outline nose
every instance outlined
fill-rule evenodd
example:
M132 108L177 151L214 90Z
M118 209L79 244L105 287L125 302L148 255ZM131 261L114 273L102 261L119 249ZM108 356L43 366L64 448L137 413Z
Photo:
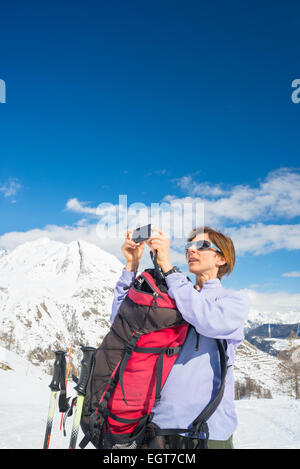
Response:
M187 255L189 255L195 253L197 249L196 248L195 246L190 246L187 251Z

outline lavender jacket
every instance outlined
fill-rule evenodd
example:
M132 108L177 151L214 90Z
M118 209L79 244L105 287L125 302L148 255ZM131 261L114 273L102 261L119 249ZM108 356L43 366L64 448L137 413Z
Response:
M178 308L185 320L193 326L200 335L198 350L196 350L197 336L195 330L191 327L183 347L163 387L160 400L153 409L154 414L153 421L161 428L190 428L193 421L201 412L218 390L220 383L220 367L218 351L215 338L227 340L228 365L233 365L236 348L244 339L244 323L248 314L250 303L248 294L223 288L219 279L213 279L205 282L201 290L197 291L183 273L172 273L167 276L168 293L176 302ZM216 411L208 420L210 439L215 440L225 440L229 438L237 427L237 417L234 404L234 383L233 366L229 366L227 374L224 395ZM115 287L111 318L111 323L128 291L122 288L129 285L137 274L123 269L122 274Z

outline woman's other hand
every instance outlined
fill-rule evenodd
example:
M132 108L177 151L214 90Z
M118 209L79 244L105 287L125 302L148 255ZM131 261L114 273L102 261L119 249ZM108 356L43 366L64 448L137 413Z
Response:
M144 248L144 242L142 242L138 244L133 241L130 238L130 234L135 230L127 230L125 240L122 246L122 251L126 260L126 264L125 269L129 271L137 271L143 252Z
M161 268L163 272L167 272L173 267L170 260L170 241L168 237L161 230L157 228L152 228L152 231L158 232L158 234L149 238L146 243L154 254L157 250L157 263Z

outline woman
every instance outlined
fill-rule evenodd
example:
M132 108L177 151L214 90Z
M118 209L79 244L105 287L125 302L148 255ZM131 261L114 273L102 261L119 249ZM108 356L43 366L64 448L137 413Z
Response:
M208 227L194 229L188 238L185 250L189 271L195 275L196 282L194 287L184 274L173 267L170 258L170 241L160 229L152 229L159 234L150 237L146 243L153 252L157 250L157 262L164 272L169 294L176 302L177 307L186 321L192 325L180 354L167 379L162 391L160 400L153 409L154 414L153 422L161 428L189 428L193 421L210 401L220 381L220 368L218 351L215 339L223 339L227 341L228 368L223 398L216 410L208 420L210 438L207 447L217 449L233 449L232 435L237 426L237 418L234 406L234 387L233 366L236 347L244 340L244 322L247 318L249 307L249 299L246 294L223 288L221 282L222 276L231 274L235 263L235 248L230 238ZM126 261L126 265L115 289L111 320L113 320L126 294L122 288L129 285L135 277L144 248L144 242L138 245L130 239L130 231L128 231L122 248ZM186 436L175 435L165 437L164 446L169 449L185 448ZM193 439L193 447L197 446L199 440Z

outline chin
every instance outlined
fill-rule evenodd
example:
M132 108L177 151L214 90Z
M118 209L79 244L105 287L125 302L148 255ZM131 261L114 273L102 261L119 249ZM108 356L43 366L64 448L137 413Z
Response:
M198 273L199 269L199 265L197 269L197 265L196 264L198 263L192 263L188 265L189 272L197 274L195 273Z

